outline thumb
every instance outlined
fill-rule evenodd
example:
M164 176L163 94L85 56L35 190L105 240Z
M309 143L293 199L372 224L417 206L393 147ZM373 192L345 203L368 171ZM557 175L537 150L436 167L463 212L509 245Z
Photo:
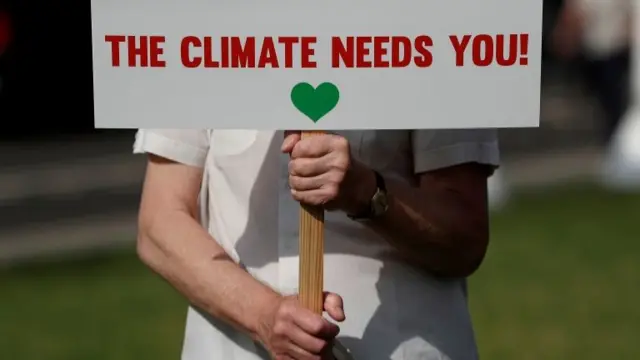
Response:
M284 153L291 153L296 143L300 141L301 139L301 131L285 131L284 134L284 139L283 143L281 147L281 151Z
M343 300L340 296L334 293L328 292L324 292L324 299L323 308L329 315L333 320L340 322L344 321L346 318L344 311Z

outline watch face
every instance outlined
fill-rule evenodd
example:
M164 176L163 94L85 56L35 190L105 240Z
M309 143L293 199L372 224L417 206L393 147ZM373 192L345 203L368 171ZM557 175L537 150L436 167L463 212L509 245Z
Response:
M388 207L388 201L386 193L382 192L383 191L378 190L372 199L372 211L374 216L379 216L383 214L387 211Z

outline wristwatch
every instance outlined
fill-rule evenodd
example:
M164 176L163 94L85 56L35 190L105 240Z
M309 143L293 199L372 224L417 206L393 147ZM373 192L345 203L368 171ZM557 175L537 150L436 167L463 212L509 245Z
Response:
M360 213L347 215L350 219L355 220L370 220L378 217L383 215L387 211L389 206L386 185L384 179L381 174L374 170L375 177L376 183L376 191L372 197L366 210Z

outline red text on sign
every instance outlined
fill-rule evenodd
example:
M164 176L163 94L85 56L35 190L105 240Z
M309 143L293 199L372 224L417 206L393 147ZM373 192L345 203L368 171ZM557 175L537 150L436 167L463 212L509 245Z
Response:
M117 67L121 66L121 56L123 52L126 56L126 66L131 67L165 67L167 62L160 58L164 52L162 46L165 41L165 36L145 36L105 35L105 41L111 44L112 66Z
M430 67L433 61L433 57L429 49L434 44L430 36L422 35L412 40L408 37L402 36L352 36L344 38L333 36L331 44L332 49L331 68L404 68L412 64L419 68Z
M316 37L266 37L259 41L254 37L222 37L217 41L210 37L187 36L181 40L180 52L182 64L188 68L202 67L207 68L292 68L296 65L293 59L299 54L300 61L299 68L314 68L318 65L313 59L315 52L313 46L316 42Z
M465 61L470 54L472 63L476 66L485 67L495 64L505 67L512 66L518 64L522 66L528 65L529 34L500 34L496 35L480 34L478 35L466 35L462 36L452 35L449 37L456 54L456 66L461 67L466 65Z

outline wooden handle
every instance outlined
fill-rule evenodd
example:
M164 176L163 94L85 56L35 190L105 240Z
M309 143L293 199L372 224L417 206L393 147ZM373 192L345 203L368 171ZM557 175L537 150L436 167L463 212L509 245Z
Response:
M300 256L299 259L299 299L304 306L318 314L322 314L323 310L323 266L324 244L324 209L321 207L302 205L301 203L300 210L299 239ZM311 132L302 132L303 137L318 135L323 133L318 131Z

